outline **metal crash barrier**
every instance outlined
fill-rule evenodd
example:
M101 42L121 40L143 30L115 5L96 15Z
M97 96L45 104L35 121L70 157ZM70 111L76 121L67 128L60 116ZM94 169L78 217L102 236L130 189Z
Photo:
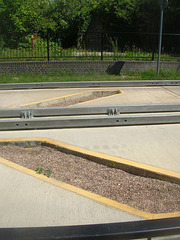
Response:
M41 129L66 128L98 127L119 126L145 125L160 124L171 124L180 123L180 104L153 104L151 105L123 105L109 106L87 107L69 107L43 108L25 109L21 108L15 109L8 109L0 110L0 130L4 131L11 130Z
M148 80L144 81L91 81L83 82L85 81L79 82L51 82L31 83L20 83L4 84L0 84L0 90L6 90L25 89L43 89L62 88L83 88L112 87L140 87L169 86L180 86L180 81L170 80Z
M153 239L153 237L160 237L167 236L178 235L180 240L180 217L175 218L169 218L153 220L147 220L130 222L114 223L103 224L87 225L68 226L54 227L42 227L20 228L0 228L0 239L7 240L58 240L91 240L89 239L98 240L115 240L136 239L145 238L149 240Z

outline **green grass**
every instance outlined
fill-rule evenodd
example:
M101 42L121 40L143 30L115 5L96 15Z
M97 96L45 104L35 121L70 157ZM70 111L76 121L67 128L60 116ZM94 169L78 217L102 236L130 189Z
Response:
M1 74L0 77L0 83L23 83L42 82L58 82L79 81L123 81L129 80L127 81L140 80L180 80L180 71L174 71L166 70L160 71L159 77L156 72L151 70L150 71L138 72L133 72L123 73L119 75L99 74L90 73L88 74L76 74L70 73L48 74L44 75L36 74Z
M130 72L124 75L124 78L122 74L121 76L126 80L180 80L180 71L165 70L161 70L159 75L157 75L157 72L152 70L148 70L150 71L136 72Z

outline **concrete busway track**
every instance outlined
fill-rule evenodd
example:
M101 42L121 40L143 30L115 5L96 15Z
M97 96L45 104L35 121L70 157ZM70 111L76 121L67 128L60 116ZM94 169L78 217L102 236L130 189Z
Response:
M19 119L4 119L0 120L0 130L31 129L58 128L73 127L122 126L129 125L150 124L173 123L179 123L180 119L178 102L180 101L180 92L179 81L141 81L131 82L125 81L127 82L87 82L55 83L29 84L12 84L2 85L1 88L5 89L9 88L14 89L24 89L22 93L21 90L13 90L16 94L21 96L20 101L24 99L22 94L27 94L29 90L25 90L25 88L61 88L55 93L61 95L61 100L64 93L68 97L78 97L78 91L83 95L82 88L85 87L97 87L102 90L102 86L136 86L133 92L138 92L137 95L132 95L132 87L124 88L125 92L119 90L120 94L116 94L110 97L99 98L92 101L88 101L80 104L85 107L73 108L48 108L44 109L40 108L5 110L0 110L0 117L8 118L13 117L18 117L17 113L23 118ZM36 108L45 102L47 105L55 100L54 99L45 97L43 100L34 102L33 103L29 102L29 105ZM134 102L138 102L143 101L152 103L149 105L147 104L141 105L127 105L129 98L133 98ZM73 94L67 95L66 89L59 90L66 86L70 89L73 88ZM164 104L151 104L156 101L171 102L174 104ZM109 102L114 103L121 102L125 103L126 98L126 104L121 106L112 104L108 106ZM37 91L38 97L45 94L43 89ZM1 93L6 92L11 98L11 92L7 92L7 90L2 90ZM20 104L20 107L28 107L28 103L24 104ZM102 102L102 106L98 107L95 105ZM54 89L48 91L54 94ZM142 94L142 89L145 89L143 95ZM93 102L94 106L89 107ZM138 86L147 86L145 87L136 87ZM164 112L163 114L159 114L159 112ZM152 95L155 90L156 94ZM59 98L55 98L56 102ZM139 113L146 113L140 115ZM132 113L129 115L126 113Z
M76 194L59 188L17 171L2 164L0 164L1 179L0 190L3 196L0 200L1 205L0 223L2 227L33 226L46 226L69 225L110 222L129 221L139 220L143 218L99 203ZM13 131L0 131L0 139L22 138L27 137L31 138L36 137L44 137L64 142L90 150L121 157L149 165L154 166L176 172L180 172L179 158L180 154L179 150L180 136L180 124L170 124L166 125L157 125L113 127L106 128L106 127L87 128L35 130ZM134 102L149 104L161 103L161 101L167 105L170 103L177 106L180 101L178 94L174 94L175 86L166 87L174 91L171 93L163 86L145 88L146 90L151 89L151 94L154 90L163 91L165 99L161 97L155 98L149 97L148 101L143 102L142 98L137 99L133 99ZM119 102L113 102L114 98L104 99L104 104L99 105L106 106L108 100L110 108L104 109L115 109L111 106L118 106ZM123 94L123 104L132 104L132 99L125 99L125 94ZM133 91L134 88L122 88L130 91L129 97L134 98ZM98 105L102 102L99 98L98 102L94 100L93 105ZM88 104L92 106L92 102L81 104L88 109ZM179 88L177 85L177 93L179 93ZM20 110L14 109L14 113ZM142 87L138 89L142 92ZM106 116L109 118L116 116ZM10 96L8 100L12 101ZM0 92L7 92L5 90Z

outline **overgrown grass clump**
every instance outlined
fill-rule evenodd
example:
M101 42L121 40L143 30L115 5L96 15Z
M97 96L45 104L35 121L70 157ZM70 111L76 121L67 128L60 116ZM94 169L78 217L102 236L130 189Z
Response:
M164 70L160 71L160 73L158 76L156 71L150 70L149 71L139 72L133 72L121 73L120 75L100 74L90 73L86 74L64 73L44 74L46 75L38 74L0 74L0 83L23 83L44 82L55 82L86 81L123 81L144 80L180 80L180 71Z
M157 72L153 70L147 70L149 71L135 72L135 71L127 73L121 75L121 77L127 80L180 80L180 71L165 70L161 70L159 75L157 75Z

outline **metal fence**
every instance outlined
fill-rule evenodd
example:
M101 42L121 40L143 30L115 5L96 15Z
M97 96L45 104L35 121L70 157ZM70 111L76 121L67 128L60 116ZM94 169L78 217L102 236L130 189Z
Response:
M62 44L61 36L54 36L50 34L46 36L32 36L31 40L27 43L19 44L19 46L15 48L9 47L6 45L0 46L0 61L19 60L25 61L30 60L70 60L68 59L77 60L124 60L157 60L158 56L158 44L159 34L157 33L124 32L111 33L89 32L86 35L76 41L69 39ZM161 60L180 60L180 34L164 33L163 36L162 51Z

